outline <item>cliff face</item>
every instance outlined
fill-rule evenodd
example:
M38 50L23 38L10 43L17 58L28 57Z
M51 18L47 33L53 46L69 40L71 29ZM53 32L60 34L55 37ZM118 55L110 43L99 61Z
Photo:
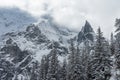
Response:
M88 40L92 42L94 41L95 32L94 32L92 27L91 26L87 20L85 24L86 25L84 25L78 35L78 37L77 42L81 43L82 42Z

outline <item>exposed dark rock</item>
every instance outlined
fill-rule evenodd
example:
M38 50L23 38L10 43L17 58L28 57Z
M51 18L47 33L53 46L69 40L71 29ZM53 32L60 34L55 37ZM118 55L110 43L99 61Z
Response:
M25 36L27 39L39 44L44 43L50 41L45 37L47 36L43 35L37 25L36 27L34 24L31 24L31 25L27 27Z
M95 34L92 27L91 26L88 21L86 21L85 26L83 26L81 31L79 32L77 41L80 43L86 41L84 40L89 40L93 42L94 40L94 36Z

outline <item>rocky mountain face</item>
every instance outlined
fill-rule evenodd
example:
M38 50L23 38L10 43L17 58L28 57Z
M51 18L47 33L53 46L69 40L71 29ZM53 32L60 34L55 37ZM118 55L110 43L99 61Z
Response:
M88 40L92 42L94 41L95 36L95 32L94 32L92 27L91 26L87 20L85 24L86 25L84 25L78 35L77 42L81 43L82 42Z
M31 24L30 25L26 27L26 30L18 31L10 31L1 36L0 49L0 57L1 57L0 61L0 65L2 65L2 67L0 67L0 71L1 75L3 78L3 80L8 80L6 77L6 75L11 80L13 77L16 78L16 75L25 77L23 76L26 74L31 75L31 73L27 73L25 72L30 72L29 70L31 69L32 65L31 65L33 62L40 61L43 55L47 55L54 47L56 48L59 56L57 57L61 60L63 60L68 53L69 53L68 50L70 44L70 40L73 39L74 41L75 42L80 44L86 40L88 40L91 42L95 41L94 40L94 36L95 34L90 24L86 21L85 25L79 33L79 34L66 28L66 27L60 25L56 23L50 15L45 15L41 17L41 18L38 22ZM74 40L74 36L75 38L77 35L77 39ZM6 68L8 66L9 66L7 69L6 71ZM20 23L19 21L18 23ZM5 25L4 27L6 27ZM10 71L11 70L13 71ZM7 75L6 74L7 72Z
M51 16L47 15L43 15L45 16L42 16L41 20L36 23L30 25L25 28L27 29L22 31L16 32L11 32L7 33L0 38L2 38L2 42L5 42L0 45L3 45L1 46L6 45L6 41L9 39L12 39L14 43L16 43L22 51L23 50L27 50L31 52L34 52L35 53L34 57L36 58L34 59L40 60L40 57L42 57L42 55L49 53L49 52L52 48L53 46L57 48L59 52L60 55L64 54L68 52L69 42L70 39L74 37L77 33L69 30L69 29L66 28L54 22Z
M79 33L77 33L68 29L67 28L60 25L55 22L54 21L50 15L46 15L42 16L40 20L36 23L30 25L25 28L27 29L22 31L16 32L10 32L5 34L0 38L2 38L1 44L2 42L1 46L2 48L5 44L6 46L6 41L10 39L19 46L20 50L27 50L31 52L34 52L34 58L38 60L43 56L41 55L48 54L53 47L53 46L57 48L59 50L59 54L61 55L67 53L68 53L68 49L70 44L70 40L73 39L75 43L80 44L85 41L88 40L91 44L94 40L94 38L95 34L91 26L88 21L86 21L85 26L84 25ZM76 37L76 39L73 38Z

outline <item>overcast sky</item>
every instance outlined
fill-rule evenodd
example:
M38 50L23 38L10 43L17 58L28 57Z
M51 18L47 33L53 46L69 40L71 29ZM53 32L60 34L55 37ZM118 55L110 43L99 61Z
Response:
M80 30L83 25L84 25L86 19L87 20L88 20L94 28L95 31L99 26L102 28L102 32L103 31L105 36L108 37L111 32L114 31L114 26L115 20L116 18L120 18L120 0L0 0L0 6L3 7L5 6L10 7L18 7L29 12L35 16L39 16L44 13L44 6L46 3L49 7L49 10L54 17L57 22L61 24L66 25L74 29L79 30Z

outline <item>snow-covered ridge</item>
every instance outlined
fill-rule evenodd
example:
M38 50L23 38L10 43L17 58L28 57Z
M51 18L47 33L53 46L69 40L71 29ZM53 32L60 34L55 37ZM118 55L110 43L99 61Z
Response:
M67 53L67 49L69 45L68 41L76 35L77 35L77 33L73 31L71 31L67 28L64 27L64 28L59 25L53 21L49 18L46 18L48 19L42 17L38 22L31 24L25 28L27 29L26 30L20 31L16 31L7 33L0 38L2 38L1 41L5 43L2 43L2 45L6 44L6 42L8 39L12 39L19 47L22 51L27 50L33 53L34 58L39 61L41 60L42 56L48 54L51 50L52 45L54 45L58 48L59 52L60 55L65 53L66 51Z
M54 21L51 17L52 16L44 15L45 16L41 18L40 21L37 21L39 22L34 25L38 26L42 33L46 35L48 39L56 41L60 41L58 40L62 37L70 38L69 39L76 35L77 33L73 31L70 31L67 27L63 27L63 26L58 24L55 22Z
M22 17L26 15L23 15L21 16L21 13L15 9L15 13L13 12L11 12L11 14L14 13L14 15L17 11L20 15L20 16L17 14L19 16L16 16L8 18L8 19L12 18L11 19L15 17L15 19L19 17L22 19L25 19L23 20L24 23L22 24L20 19L20 21L15 20L17 21L14 24L7 26L8 30L8 32L5 25L3 30L6 34L1 37L2 39L0 41L5 42L0 44L2 44L2 47L8 39L12 39L19 47L22 51L25 50L27 50L33 53L34 58L39 61L40 61L42 56L49 53L52 48L50 48L54 45L58 50L60 55L66 53L67 53L70 43L69 43L72 38L76 44L78 43L80 44L81 42L83 46L82 39L84 41L87 34L89 34L86 39L91 40L92 42L91 37L93 40L93 36L94 32L92 28L88 22L87 21L85 25L80 32L82 32L83 36L81 37L79 37L78 35L80 35L78 33L68 29L68 28L55 22L51 15L43 15L39 20L39 21L31 23L33 21L35 21L33 17L33 19L31 17L29 18L27 14L27 17L22 18ZM81 41L78 41L78 39L74 39L77 35L77 38L81 39ZM24 24L28 24L24 27L24 26L20 27L20 25L24 25ZM24 28L24 30L20 31L16 30L19 29L23 29ZM8 14L6 13L9 17L9 12ZM28 23L26 22L30 22L30 24ZM16 31L10 31L13 30L15 30ZM10 29L8 28L11 28L11 30ZM7 17L6 15L5 17ZM18 25L17 23L18 21ZM29 21L26 21L27 20Z

